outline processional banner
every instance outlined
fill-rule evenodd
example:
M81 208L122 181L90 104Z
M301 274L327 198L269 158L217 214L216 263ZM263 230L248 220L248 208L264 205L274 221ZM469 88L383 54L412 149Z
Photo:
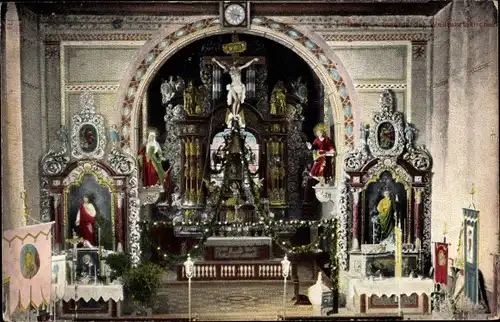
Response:
M436 242L435 245L435 262L434 266L435 268L434 275L434 279L435 283L440 284L447 285L448 279L448 244L443 242Z
M402 259L402 230L400 226L396 226L395 229L395 277L398 278L402 277L403 266Z
M478 304L478 292L479 288L478 269L478 217L479 211L473 209L463 208L464 214L464 233L463 237L464 243L464 259L465 293L466 298L470 299L474 304Z
M9 313L13 314L18 307L22 310L28 309L30 305L37 308L42 304L48 305L50 301L51 289L51 260L52 238L51 228L54 222L23 227L15 229L3 231L2 246L2 275L10 279L9 290Z

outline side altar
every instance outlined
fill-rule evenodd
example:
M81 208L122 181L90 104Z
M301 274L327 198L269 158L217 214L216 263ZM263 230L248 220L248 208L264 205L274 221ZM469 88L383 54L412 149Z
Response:
M433 291L432 275L428 277L431 265L431 215L430 211L432 168L432 159L425 147L415 145L417 130L405 120L403 113L396 111L396 105L391 90L384 90L380 98L380 109L374 112L372 124L362 124L359 143L355 149L347 154L344 160L344 170L346 174L344 195L349 201L344 231L349 232L341 236L343 245L348 245L348 262L341 276L342 293L346 294L348 306L357 313L392 312L399 307L404 313L430 313L430 296ZM401 261L401 275L397 276L395 268L399 257ZM397 228L401 232L400 245L395 237Z
M110 272L105 262L106 255L115 252L125 252L130 254L132 262L136 264L140 261L141 250L137 236L140 204L138 189L136 159L120 149L115 125L108 129L105 118L98 113L92 92L84 92L80 97L80 110L72 116L69 132L65 127L60 128L58 141L54 142L41 161L41 186L42 220L56 222L53 236L52 279L52 297L56 303L56 316L63 318L79 317L119 316L123 299L123 284L110 282L109 277Z

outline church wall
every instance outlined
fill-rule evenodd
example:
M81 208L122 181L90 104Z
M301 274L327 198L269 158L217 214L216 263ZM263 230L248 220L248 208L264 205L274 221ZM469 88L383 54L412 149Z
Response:
M435 17L435 35L433 45L433 102L430 151L434 159L434 168L432 214L433 218L432 235L435 241L442 239L444 223L448 226L448 239L451 244L451 256L455 258L459 233L463 219L462 208L469 206L471 188L474 183L477 192L474 197L474 203L479 212L479 267L483 273L488 290L492 291L493 277L493 258L491 254L498 252L499 212L499 182L498 109L498 73L497 41L498 33L495 24L495 8L491 2L470 2L470 8L464 7L464 2L453 2ZM471 23L467 26L447 25L447 22L455 23L466 22L468 18Z
M20 48L22 69L21 67L21 104L23 124L22 123L23 142L22 142L24 161L23 165L24 177L24 188L27 194L27 205L29 215L33 218L39 218L40 200L39 167L39 160L44 152L41 148L43 145L43 132L42 127L44 123L44 119L41 107L41 88L40 65L40 47L38 21L38 17L32 12L21 6L19 9L19 14L21 37Z
M61 94L64 113L63 117L66 124L70 124L72 116L79 111L79 97L84 90L89 90L93 92L98 112L103 115L109 124L120 124L121 116L120 111L114 108L119 83L133 56L144 42L129 42L125 41L107 42L88 42L80 41L78 42L62 42L62 52L63 58L60 63L60 70L61 68L63 94Z

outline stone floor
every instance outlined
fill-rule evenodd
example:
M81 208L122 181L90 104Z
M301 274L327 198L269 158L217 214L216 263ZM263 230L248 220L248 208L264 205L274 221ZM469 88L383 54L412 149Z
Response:
M278 315L283 313L283 283L278 281L230 281L226 282L192 282L191 305L192 315L201 319L220 318L241 320L242 318L253 320L275 319ZM156 314L166 314L179 315L188 313L188 286L186 281L182 283L167 284L160 290L158 297L159 307L155 310ZM312 306L294 306L291 300L293 296L293 285L287 284L286 309L289 315L312 315ZM303 293L311 285L302 283Z
M283 281L192 281L192 316L204 319L247 320L274 320L283 313L283 294L284 288ZM188 283L176 281L176 273L172 271L163 277L163 283L158 295L158 304L154 311L155 315L177 315L188 314ZM312 306L295 306L291 300L294 294L293 285L288 279L287 290L286 315L312 315ZM298 273L300 284L300 294L307 294L307 289L315 283L316 277L314 277L312 264L298 266Z

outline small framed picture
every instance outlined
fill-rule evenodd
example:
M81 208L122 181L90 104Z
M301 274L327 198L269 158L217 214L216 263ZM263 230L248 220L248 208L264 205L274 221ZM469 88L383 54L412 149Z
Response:
M100 271L100 262L98 249L82 248L77 250L77 266L76 268L77 280L82 280L80 279L99 277Z

